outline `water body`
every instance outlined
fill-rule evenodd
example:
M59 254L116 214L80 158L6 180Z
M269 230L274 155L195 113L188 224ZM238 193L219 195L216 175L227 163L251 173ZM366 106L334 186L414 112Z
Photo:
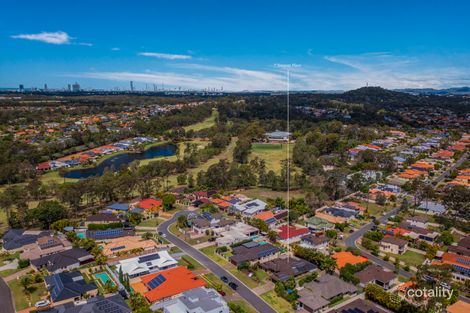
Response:
M172 156L175 155L176 150L176 146L171 144L162 145L154 146L148 149L141 153L128 153L118 154L109 158L105 160L95 167L88 168L82 169L73 169L66 173L65 176L67 178L73 178L78 179L90 177L95 176L101 176L107 168L117 171L123 166L129 164L133 161L138 160L151 159L151 158Z

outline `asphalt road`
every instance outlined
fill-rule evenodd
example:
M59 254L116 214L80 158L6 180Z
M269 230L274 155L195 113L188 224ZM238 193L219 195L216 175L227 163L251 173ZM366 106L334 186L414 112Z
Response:
M170 219L160 224L157 229L165 235L167 240L174 244L179 248L197 261L216 275L220 277L225 276L232 282L238 284L237 293L252 305L257 311L264 313L277 313L274 309L261 298L229 272L210 259L205 255L184 241L173 235L169 232L168 227L175 222L178 216L189 213L187 212L179 212Z
M11 292L8 286L5 281L1 278L0 279L0 313L15 313L14 305L13 305Z
M438 184L443 180L445 179L445 177L449 175L454 169L458 167L465 161L467 157L467 153L466 153L462 155L460 159L455 162L452 166L436 178L433 181L433 183L437 185Z
M395 266L391 263L387 262L380 258L375 256L360 248L356 245L356 241L361 237L367 232L371 230L374 224L373 222L365 225L361 228L356 231L346 238L345 243L347 247L359 248L361 250L361 254L366 257L371 261L382 267L387 268L393 271L395 270ZM385 224L390 216L398 214L399 208L395 208L382 216L378 219L381 224ZM401 268L399 274L407 278L409 278L414 275L402 269Z

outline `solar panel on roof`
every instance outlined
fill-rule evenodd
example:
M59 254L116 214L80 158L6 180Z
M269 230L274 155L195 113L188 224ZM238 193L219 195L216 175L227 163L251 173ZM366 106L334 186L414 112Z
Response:
M156 260L154 259L159 259L160 257L158 253L157 254L153 254L140 257L138 260L139 263L143 263L149 261Z
M470 265L470 260L465 259L461 258L457 258L457 260L456 258L457 262L462 263L460 264Z
M166 279L163 275L159 274L159 275L152 279L148 284L148 286L152 289L154 289L159 286L164 282L166 281Z

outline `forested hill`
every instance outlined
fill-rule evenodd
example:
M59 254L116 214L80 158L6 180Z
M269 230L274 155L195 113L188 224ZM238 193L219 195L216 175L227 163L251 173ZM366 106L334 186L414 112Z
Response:
M389 90L378 87L365 87L350 91L341 94L331 95L336 99L348 103L360 103L366 106L371 106L377 109L390 109L390 110L407 107L438 107L450 109L458 113L470 112L470 97L464 96L448 96L426 95L414 95L407 93Z

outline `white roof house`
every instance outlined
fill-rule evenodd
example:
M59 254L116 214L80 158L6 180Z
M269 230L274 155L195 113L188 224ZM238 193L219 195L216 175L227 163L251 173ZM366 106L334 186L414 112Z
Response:
M258 199L254 199L246 202L240 203L235 204L234 207L235 211L237 211L245 215L251 216L265 210L267 205L268 204L263 201Z
M239 222L232 226L231 226L229 230L220 233L221 237L216 238L216 242L218 246L227 246L249 239L253 236L257 235L259 232L258 228Z
M116 266L118 271L121 267L123 274L128 274L131 278L163 270L177 266L178 262L172 257L170 255L168 251L164 250L159 252L132 258L119 261Z

